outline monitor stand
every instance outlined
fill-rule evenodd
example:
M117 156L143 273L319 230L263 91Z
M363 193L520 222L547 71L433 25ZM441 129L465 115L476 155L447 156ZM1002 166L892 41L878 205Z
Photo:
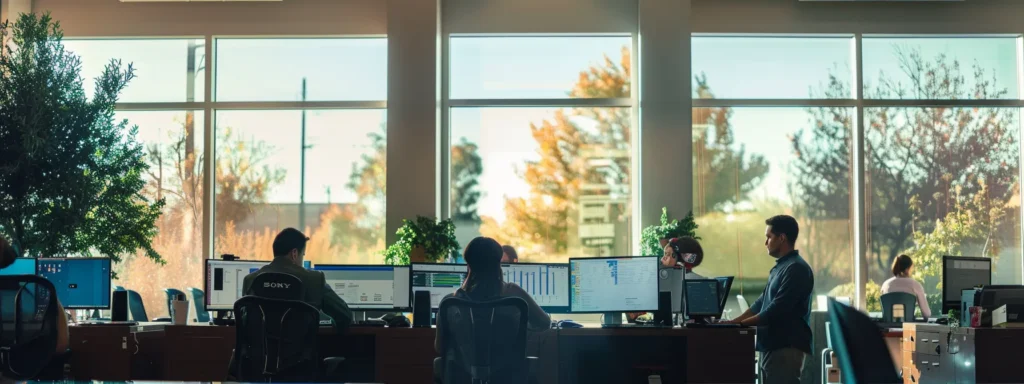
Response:
M619 312L604 312L602 320L602 325L609 325L613 326L622 324L622 314Z

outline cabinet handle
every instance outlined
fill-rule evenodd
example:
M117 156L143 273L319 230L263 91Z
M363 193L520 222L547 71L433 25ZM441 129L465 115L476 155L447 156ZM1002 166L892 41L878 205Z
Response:
M922 361L923 366L924 365L928 365L930 363L927 361Z
M937 363L932 363L933 368L934 367L938 367L939 365L939 363L935 362Z

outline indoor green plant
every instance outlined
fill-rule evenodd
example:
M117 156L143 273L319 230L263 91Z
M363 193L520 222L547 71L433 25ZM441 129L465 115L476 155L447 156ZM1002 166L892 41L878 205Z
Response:
M386 264L395 265L404 265L413 262L436 262L457 253L459 248L455 235L455 226L450 219L437 221L433 218L418 216L415 221L403 220L403 225L395 232L398 238L395 243L388 247L383 253Z
M681 220L669 220L667 208L663 207L659 225L655 225L644 228L641 234L641 247L642 255L650 256L659 255L663 253L662 239L666 239L687 236L700 240L696 233L698 226L691 211Z
M61 26L48 15L21 14L15 23L0 23L0 63L0 232L27 257L57 257L92 255L110 257L115 263L128 256L138 254L163 264L162 256L154 249L153 240L158 231L156 224L166 201L149 199L141 193L146 186L149 169L145 149L137 137L138 128L114 115L119 96L135 75L131 64L124 65L118 60L110 61L96 79L92 97L88 96L83 84L81 58L63 47Z

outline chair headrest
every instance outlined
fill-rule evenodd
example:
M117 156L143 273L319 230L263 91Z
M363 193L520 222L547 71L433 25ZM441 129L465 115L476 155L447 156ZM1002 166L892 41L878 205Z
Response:
M266 272L258 275L254 280L250 289L255 296L277 299L288 300L301 300L304 296L304 287L300 279L293 275L284 273Z

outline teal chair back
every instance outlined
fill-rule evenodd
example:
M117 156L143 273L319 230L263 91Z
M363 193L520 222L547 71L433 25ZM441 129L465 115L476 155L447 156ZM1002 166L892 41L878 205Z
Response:
M187 289L191 295L196 315L196 321L202 323L208 323L211 319L209 312L205 310L205 294L203 290L191 287Z
M149 320L141 295L137 292L132 290L127 290L128 294L128 299L129 309L132 319L137 322L148 322Z
M913 322L915 318L914 314L916 310L917 299L915 295L904 292L892 292L881 295L880 299L882 307L882 314L883 322ZM904 309L902 318L896 319L893 318L893 308L897 305L902 305Z

